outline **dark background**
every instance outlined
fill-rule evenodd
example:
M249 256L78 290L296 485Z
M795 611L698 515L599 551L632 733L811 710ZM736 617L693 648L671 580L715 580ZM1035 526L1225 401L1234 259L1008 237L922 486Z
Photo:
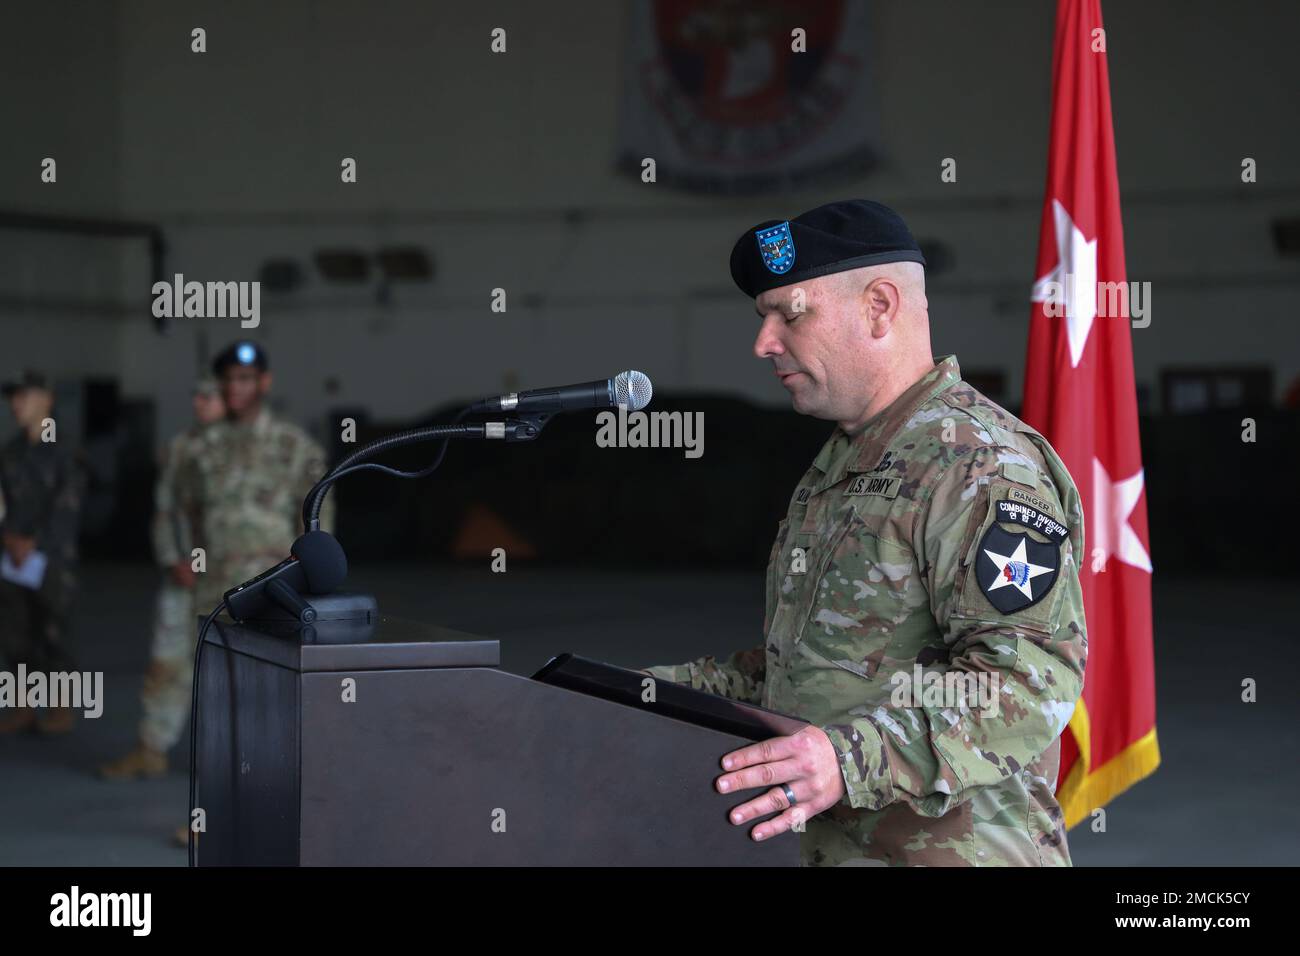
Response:
M851 32L867 92L828 120L849 144L844 162L760 182L703 183L669 174L648 185L628 171L629 84L642 74L643 4L161 3L122 2L24 4L1 14L0 376L35 365L58 380L60 435L76 443L93 477L83 516L84 581L74 637L81 667L107 672L106 716L57 741L0 739L0 863L181 863L165 842L184 798L181 772L157 784L98 784L89 768L131 745L157 578L146 545L156 450L189 419L188 389L215 349L247 333L266 346L274 366L274 406L340 455L339 419L356 418L361 440L440 419L472 397L644 370L655 380L655 409L705 412L705 451L596 448L590 415L556 420L531 447L454 446L438 476L417 484L363 476L339 485L339 531L356 573L389 610L502 639L506 667L526 673L563 649L626 664L675 661L759 643L762 567L791 488L830 428L790 412L784 391L750 351L757 319L726 273L730 243L749 225L850 195L880 199L900 211L930 252L929 297L935 354L956 353L969 379L1017 411L1046 166L1053 3L742 4L794 23L838 22ZM1292 47L1300 16L1292 3L1158 2L1104 5L1129 280L1152 282L1152 324L1133 333L1154 576L1161 769L1111 805L1107 833L1073 832L1076 863L1294 863L1300 830L1286 811L1294 792L1296 698L1281 666L1293 649L1300 337L1300 176ZM262 280L262 326L246 333L234 319L153 320L148 295L155 272L201 280ZM493 535L513 542L509 573L489 573ZM402 275L392 249L428 266L427 276ZM1259 704L1239 702L1244 677L1260 681ZM343 156L358 159L358 182L338 181ZM507 29L507 53L491 54L489 32ZM58 183L39 181L45 156L58 160ZM190 52L193 27L206 28L208 52ZM491 289L507 290L507 313L490 311ZM1258 182L1241 183L1243 158L1258 162ZM940 182L940 163L957 160L958 182ZM1256 420L1258 441L1241 442L1242 419ZM411 450L393 463L420 466L428 452ZM728 3L684 6L734 17Z

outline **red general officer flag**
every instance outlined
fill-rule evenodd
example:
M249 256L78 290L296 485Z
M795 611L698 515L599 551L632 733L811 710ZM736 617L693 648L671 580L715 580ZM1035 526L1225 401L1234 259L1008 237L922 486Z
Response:
M1059 0L1055 36L1052 121L1047 180L1029 333L1023 418L1047 437L1075 478L1085 510L1085 554L1079 556L1089 649L1084 689L1063 736L1057 794L1070 827L1157 768L1151 608L1151 578L1143 465L1140 447L1119 194L1100 0Z

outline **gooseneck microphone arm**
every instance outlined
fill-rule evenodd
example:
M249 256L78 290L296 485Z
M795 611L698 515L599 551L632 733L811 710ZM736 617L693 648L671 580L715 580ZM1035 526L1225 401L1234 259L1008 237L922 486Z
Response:
M302 516L305 531L319 531L319 516L325 494L332 483L346 474L363 469L377 470L397 477L422 478L436 470L445 455L449 439L455 437L480 437L516 442L533 440L554 414L568 411L625 406L638 411L649 403L653 390L649 377L637 370L627 370L605 380L515 393L479 401L461 410L449 425L413 429L380 439L355 451L337 465L310 490L303 503ZM410 472L366 461L378 454L402 446L440 439L444 440L435 461L425 469ZM511 414L511 419L472 425L460 425L468 415L492 415Z
M552 416L548 414L523 415L506 421L469 424L459 424L462 419L478 409L470 405L462 410L450 425L425 427L404 431L372 442L350 454L329 471L308 493L304 500L302 517L304 528L309 531L319 530L319 516L325 496L330 486L345 475L361 470L376 470L399 477L410 478L425 477L438 468L445 454L449 438L476 437L515 442L533 440ZM365 460L403 446L437 440L443 438L443 445L433 463L419 471L405 471Z

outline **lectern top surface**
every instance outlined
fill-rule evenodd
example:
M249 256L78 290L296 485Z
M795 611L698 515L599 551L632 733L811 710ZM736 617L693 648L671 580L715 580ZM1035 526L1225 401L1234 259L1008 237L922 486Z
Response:
M369 621L321 621L314 625L302 625L295 622L270 620L238 623L224 617L215 622L206 640L238 652L302 671L353 669L477 666L497 667L500 663L499 642L441 626L382 614Z

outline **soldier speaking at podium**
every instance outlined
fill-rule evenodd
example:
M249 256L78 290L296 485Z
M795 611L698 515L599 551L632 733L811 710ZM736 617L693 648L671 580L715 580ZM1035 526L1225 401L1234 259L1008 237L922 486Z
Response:
M715 785L722 793L764 788L732 812L731 821L763 840L803 822L801 857L808 865L1070 865L1062 814L1055 797L1060 737L1082 689L1087 646L1078 562L1084 553L1082 508L1074 482L1045 438L962 380L956 356L932 357L923 255L901 217L878 202L833 202L787 221L765 221L740 236L731 254L731 274L762 320L753 352L771 363L799 413L838 423L794 492L772 548L766 579L765 644L720 662L708 656L686 664L648 668L657 677L783 711L811 721L800 733L754 744L728 754ZM756 826L751 821L775 811L780 815Z

